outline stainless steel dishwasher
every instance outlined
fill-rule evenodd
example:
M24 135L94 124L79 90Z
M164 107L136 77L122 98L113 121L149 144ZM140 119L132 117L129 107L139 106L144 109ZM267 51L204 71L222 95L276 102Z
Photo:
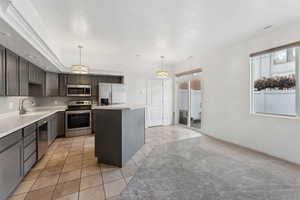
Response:
M48 121L46 120L42 120L38 122L38 160L40 160L47 151L48 147Z

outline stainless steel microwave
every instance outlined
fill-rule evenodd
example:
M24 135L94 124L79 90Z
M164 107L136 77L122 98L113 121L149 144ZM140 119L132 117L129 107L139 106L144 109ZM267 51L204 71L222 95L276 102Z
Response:
M86 96L91 96L91 86L89 85L67 85L67 96L76 97L76 96L80 97L84 96L88 97Z

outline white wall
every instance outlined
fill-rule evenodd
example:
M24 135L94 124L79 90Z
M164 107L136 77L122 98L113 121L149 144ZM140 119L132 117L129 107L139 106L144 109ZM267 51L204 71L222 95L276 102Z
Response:
M205 55L199 55L200 49L194 51L194 58L177 66L175 71L180 72L192 69L196 66L203 68L203 97L202 120L202 131L206 134L247 147L300 164L300 157L299 153L300 143L300 123L299 119L294 119L271 117L249 115L250 107L250 77L249 54L258 51L286 44L300 40L300 23L295 23L278 28L274 28L274 30L258 34L254 37L229 47L221 48Z
M155 72L160 70L160 66L154 67L156 66L145 66L141 61L141 65L133 65L126 71L124 73L125 80L124 81L127 86L127 104L143 105L147 105L147 84L148 80L155 79ZM170 80L166 81L164 85L164 93L165 97L164 102L165 107L164 108L164 125L172 124L173 120L173 82L170 78Z

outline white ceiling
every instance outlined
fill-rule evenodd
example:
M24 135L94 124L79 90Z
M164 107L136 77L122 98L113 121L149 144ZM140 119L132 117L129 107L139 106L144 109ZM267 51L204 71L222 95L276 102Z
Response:
M133 0L52 0L45 1L39 0L31 0L48 30L49 37L54 41L53 49L63 64L67 66L78 63L78 52L76 47L79 43L85 47L84 62L92 68L124 71L137 63L146 67L158 65L160 56L164 55L169 66L202 52L248 38L262 31L264 27L272 24L275 27L296 20L300 18L300 0L252 0L248 1L234 0ZM136 54L140 54L138 63Z

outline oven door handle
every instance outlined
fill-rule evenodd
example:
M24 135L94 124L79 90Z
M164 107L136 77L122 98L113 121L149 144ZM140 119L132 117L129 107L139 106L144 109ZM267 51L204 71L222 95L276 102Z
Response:
M77 110L79 111L66 111L66 114L78 114L91 113L91 110L87 110L83 111L81 110Z

